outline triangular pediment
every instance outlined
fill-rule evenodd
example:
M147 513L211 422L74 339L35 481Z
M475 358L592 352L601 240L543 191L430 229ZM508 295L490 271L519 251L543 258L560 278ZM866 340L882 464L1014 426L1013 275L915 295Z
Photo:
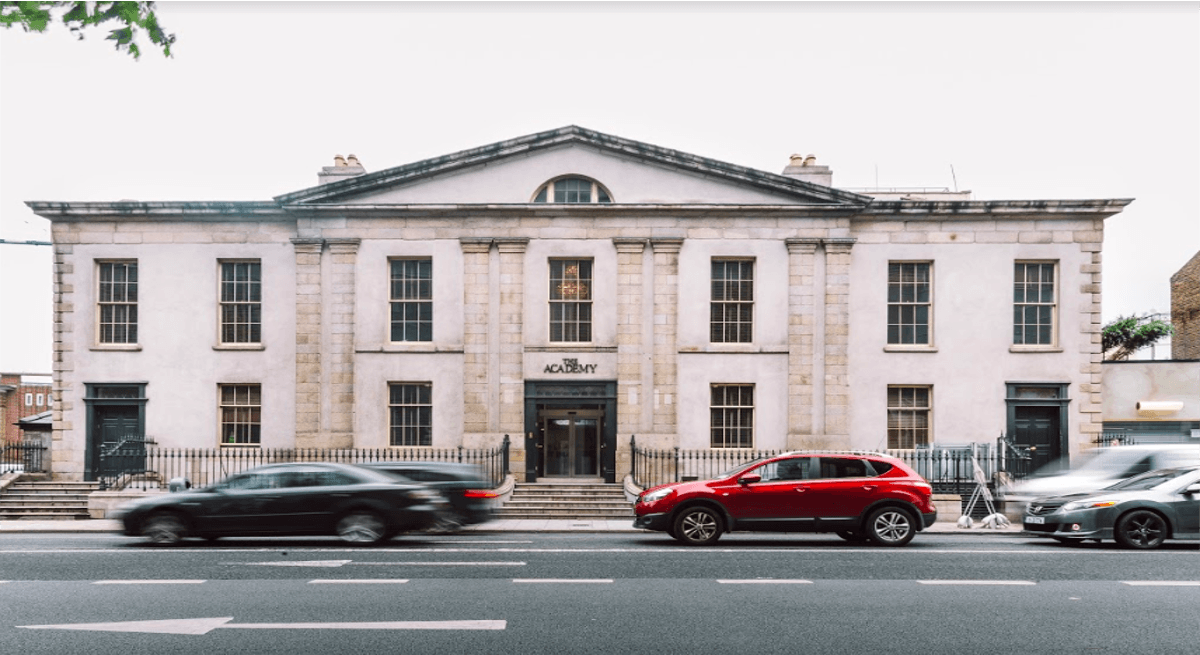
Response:
M274 198L282 205L317 207L324 205L480 205L529 204L539 187L549 180L567 175L594 179L609 189L614 204L721 205L786 205L859 206L870 203L868 197L791 178L576 127L568 126L316 186Z

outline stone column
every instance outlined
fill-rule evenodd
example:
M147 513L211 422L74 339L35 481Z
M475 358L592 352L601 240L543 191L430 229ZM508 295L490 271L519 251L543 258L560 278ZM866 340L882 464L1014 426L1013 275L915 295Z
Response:
M76 399L80 397L75 371L75 324L78 317L84 315L75 298L89 298L86 292L77 297L75 291L76 283L74 245L78 240L78 233L72 231L73 223L52 223L54 259L53 280L54 307L53 312L53 338L54 342L52 423L49 470L53 480L68 479L83 480L86 446L88 438L86 424L77 431L71 417L75 415ZM80 326L85 335L90 326Z
M500 260L499 299L499 399L499 431L510 434L524 434L524 370L523 365L524 343L524 257L529 238L496 238L496 242Z
M1075 456L1076 443L1093 443L1099 441L1103 435L1103 385L1102 364L1103 358L1102 333L1102 253L1104 220L1094 220L1092 231L1075 231L1074 238L1089 263L1080 266L1080 293L1084 296L1080 311L1082 331L1089 337L1081 344L1080 361L1080 370L1086 381L1080 385L1081 399L1073 404L1079 415L1079 427L1082 439L1071 439L1070 456ZM1060 329L1065 329L1070 324L1064 320ZM1059 277L1064 280L1070 279L1064 274ZM1065 294L1069 289L1063 288L1060 293ZM1064 433L1069 426L1062 426Z
M790 238L785 240L789 255L788 328L788 425L787 448L792 449L821 446L813 441L814 421L813 411L814 395L814 374L815 346L814 333L817 323L815 315L816 250L821 240L804 238Z
M643 267L646 238L612 238L617 252L617 371L618 393L617 409L618 423L618 449L626 440L625 436L645 431L649 426L643 419L642 408L647 406L647 390L643 382L647 362L646 349L644 342L645 312Z
M354 382L356 297L357 293L355 277L359 239L340 238L327 240L331 254L330 261L328 340L328 386L331 398L329 436L324 445L333 448L354 448Z
M322 421L322 358L322 258L323 240L318 238L293 238L292 242L294 247L296 260L296 365L295 396L296 430L295 447L314 447L319 445L319 437Z
M463 320L464 357L463 372L464 432L477 434L489 432L489 380L490 290L489 259L492 242L490 238L463 237L459 240L463 253L463 281L464 295Z
M855 238L830 238L823 240L825 252L824 341L825 386L824 393L825 417L825 433L832 446L846 448L850 447L849 436L850 390L849 383L849 304L851 251Z
M677 429L677 369L678 352L677 343L679 254L683 243L682 238L651 238L650 242L654 253L654 308L653 312L654 330L654 371L653 375L654 393L653 432L660 434L675 434Z

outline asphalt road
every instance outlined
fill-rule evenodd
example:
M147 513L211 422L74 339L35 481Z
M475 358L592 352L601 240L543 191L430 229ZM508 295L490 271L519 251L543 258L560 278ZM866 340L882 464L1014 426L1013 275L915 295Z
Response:
M1108 544L1073 547L1012 535L922 535L905 549L854 546L831 536L729 535L713 548L687 548L656 534L510 534L404 537L375 548L351 548L327 539L233 539L160 549L117 535L4 535L0 542L0 653L563 653L1063 653L1200 653L1200 547L1181 543L1150 553L1125 551Z

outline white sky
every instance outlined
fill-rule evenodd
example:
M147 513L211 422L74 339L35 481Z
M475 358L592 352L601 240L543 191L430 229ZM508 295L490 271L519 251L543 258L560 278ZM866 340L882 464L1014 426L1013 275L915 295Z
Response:
M970 189L976 199L1136 198L1126 211L1105 223L1104 317L1170 310L1169 277L1200 250L1200 14L1195 3L757 3L260 3L158 3L160 22L179 37L171 60L148 48L139 63L118 52L96 32L80 43L61 27L42 35L0 30L0 240L49 240L49 222L30 213L26 200L262 200L317 184L316 172L337 154L356 154L369 172L571 124L779 174L793 153L816 154L839 188L931 186ZM0 371L42 373L51 371L52 277L50 247L0 245Z

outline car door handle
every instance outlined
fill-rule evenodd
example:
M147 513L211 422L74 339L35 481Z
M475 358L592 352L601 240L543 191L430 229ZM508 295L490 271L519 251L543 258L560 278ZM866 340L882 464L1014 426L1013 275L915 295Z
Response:
M794 488L796 492L802 493L807 491L807 487L798 487Z
M873 491L876 487L875 485L864 485L863 484L862 489L869 492L869 491Z

